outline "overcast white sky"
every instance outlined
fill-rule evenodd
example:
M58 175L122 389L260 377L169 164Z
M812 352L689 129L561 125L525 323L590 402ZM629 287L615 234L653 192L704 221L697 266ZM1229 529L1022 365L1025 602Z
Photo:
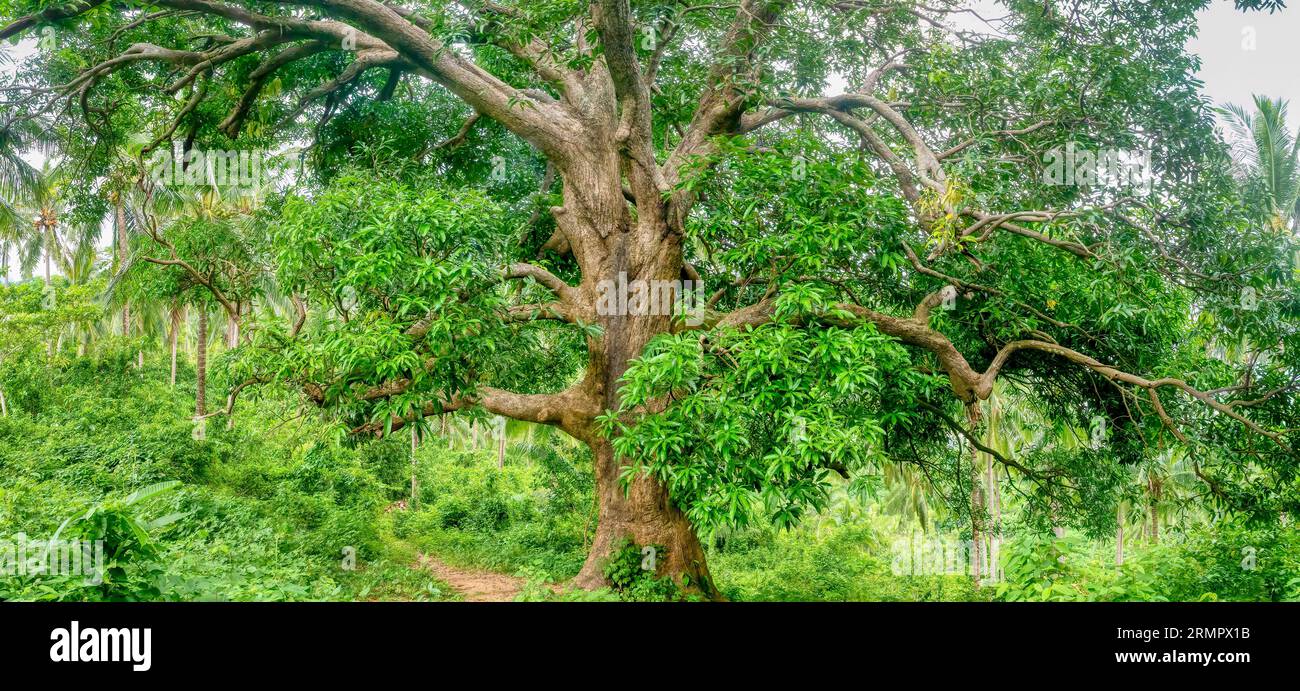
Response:
M1204 83L1203 92L1216 103L1231 102L1249 106L1254 93L1283 98L1293 102L1289 117L1293 129L1300 125L1300 7L1293 7L1274 14L1237 12L1230 0L1217 0L1199 15L1199 35L1189 43L1188 49L1201 57L1202 66L1198 76ZM0 49L21 61L34 49L33 41L25 41L17 46L0 43ZM976 0L984 17L995 17L1003 14L992 0ZM10 280L18 278L16 268L11 267ZM39 159L33 155L30 162L39 163ZM1 74L9 68L0 68Z
M1202 58L1202 67L1198 76L1204 83L1203 92L1217 103L1229 102L1249 106L1254 93L1289 100L1294 104L1289 113L1292 129L1300 122L1300 5L1273 14L1237 12L1229 0L1218 0L1199 16L1199 36L1188 45L1189 50Z

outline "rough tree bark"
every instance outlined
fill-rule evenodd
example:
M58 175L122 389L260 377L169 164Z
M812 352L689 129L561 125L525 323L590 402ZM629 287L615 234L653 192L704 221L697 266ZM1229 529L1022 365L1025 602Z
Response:
M655 479L642 476L633 480L626 494L619 480L620 465L608 443L597 442L591 447L596 467L596 487L598 498L598 521L593 543L586 561L574 583L585 588L598 587L606 582L603 571L604 562L623 538L641 546L655 546L656 571L659 575L673 578L684 591L716 597L703 548L686 516L672 504L665 488Z
M620 408L619 382L631 362L655 336L671 330L671 315L598 313L598 284L625 276L627 281L670 281L680 279L683 266L680 236L667 222L671 212L650 179L632 176L648 189L637 196L637 219L631 219L620 183L621 156L614 94L610 93L598 130L605 135L593 139L572 164L562 166L565 205L554 213L584 276L575 300L583 320L600 324L601 336L588 338L588 367L578 391L577 416L565 429L588 444L592 453L598 502L598 523L590 554L575 582L585 588L605 583L602 565L622 538L642 547L656 546L656 574L673 579L684 591L716 597L702 547L688 519L671 501L663 485L652 477L636 476L625 490L620 480L623 459L617 457L608 441L595 430L595 414Z

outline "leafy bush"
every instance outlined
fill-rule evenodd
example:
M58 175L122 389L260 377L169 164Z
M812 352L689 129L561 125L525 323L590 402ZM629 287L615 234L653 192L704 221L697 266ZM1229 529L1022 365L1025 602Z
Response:
M587 532L594 526L592 495L577 482L563 489L556 482L557 463L572 463L553 454L541 457L540 444L533 444L526 456L512 455L503 469L497 468L494 454L448 449L438 443L419 447L419 496L414 510L394 513L393 534L451 562L514 573L529 569L553 581L574 577L586 558Z
M715 582L725 596L733 600L762 601L917 601L985 599L988 595L975 590L970 579L962 575L898 576L891 572L887 538L869 517L841 524L830 520L819 530L815 521L789 530L753 529L734 534L708 555Z
M1121 566L1114 565L1114 545L1092 543L1071 534L1062 539L1050 534L1020 535L1006 543L1003 553L1004 581L997 588L997 598L1012 601L1198 601L1210 600L1271 601L1300 599L1300 583L1294 576L1300 563L1300 539L1294 531L1280 526L1250 526L1229 517L1210 523L1197 524L1183 533L1166 536L1164 542L1130 547Z
M169 595L163 584L165 569L162 548L151 534L183 517L181 513L172 513L146 521L140 508L144 501L174 489L180 483L171 481L145 487L122 499L109 499L93 505L83 513L68 518L45 544L51 550L62 541L73 544L82 557L80 568L72 567L76 562L67 555L53 556L48 552L37 554L53 572L21 575L0 580L0 599L104 601L133 601L161 599ZM17 538L25 542L28 536L21 534Z
M11 400L40 401L37 411L16 405L0 423L0 537L104 539L106 578L89 586L81 577L11 577L0 580L0 600L223 600L442 599L456 594L414 563L423 551L449 562L521 575L527 582L520 600L666 600L680 597L673 583L642 570L640 547L626 542L603 567L614 588L593 593L554 585L575 577L585 561L596 522L588 451L545 433L512 444L501 469L494 451L448 448L448 442L432 439L415 453L419 495L404 508L394 500L410 498L410 445L399 436L350 446L338 443L321 422L281 425L298 413L296 400L266 395L243 401L233 430L214 423L203 441L191 436L192 384L185 369L177 387L168 386L166 362L147 360L144 372L135 369L133 344L110 340L87 358L57 362L24 379L6 379ZM715 582L728 599L757 601L886 600L1300 600L1300 538L1291 526L1226 518L1213 522L1192 516L1157 545L1130 544L1123 567L1114 567L1114 545L1069 531L1065 538L1015 525L1002 546L1004 582L978 589L964 576L897 576L891 571L888 545L905 526L876 514L876 503L837 487L824 508L788 530L753 527L718 532L706 551ZM950 517L938 529L954 531Z
M643 549L648 546L657 555L664 555L664 548L659 545L640 546L625 538L616 544L611 555L602 567L603 574L612 586L613 590L626 600L645 602L679 600L682 596L675 583L669 578L656 577L654 570L647 568Z
M411 568L413 553L393 553L382 510L396 490L392 444L374 444L352 449L319 441L329 436L318 422L280 428L260 422L290 417L294 402L267 398L243 401L235 430L213 423L203 441L192 437L193 390L184 379L171 388L167 363L150 361L127 376L101 377L101 368L134 367L135 349L126 360L86 358L49 368L40 414L16 408L0 420L0 471L7 479L0 488L0 538L21 534L48 541L75 509L60 537L87 536L105 540L106 580L100 586L86 587L80 578L8 578L0 582L0 599L67 599L294 600L390 597L440 600L448 591L425 573ZM121 497L164 480L185 482L165 485L170 491L127 503ZM354 549L355 572L343 567L344 547ZM184 516L169 525L150 524L154 516ZM390 584L378 589L373 581L383 572ZM409 559L400 568L392 559Z

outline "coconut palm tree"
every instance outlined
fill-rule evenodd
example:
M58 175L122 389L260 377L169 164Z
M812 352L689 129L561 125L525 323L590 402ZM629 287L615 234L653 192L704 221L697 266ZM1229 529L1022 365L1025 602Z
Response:
M1300 140L1287 129L1287 101L1256 95L1254 99L1254 113L1234 104L1227 104L1219 109L1227 128L1227 138L1238 175L1244 179L1261 185L1268 201L1271 220L1276 228L1295 229L1300 205Z
M20 219L17 225L20 266L24 276L30 276L37 263L44 259L44 277L46 285L50 285L52 269L55 265L62 267L72 263L67 245L77 246L77 241L65 244L59 233L67 231L63 228L66 208L62 198L65 187L70 181L61 165L52 165L47 161L16 204ZM79 234L92 231L82 228Z
M883 514L897 518L900 525L904 523L916 525L923 533L929 531L935 522L936 514L943 515L944 505L924 473L911 464L886 464L883 469L882 476L885 492L881 506Z
M22 158L21 154L28 146L27 139L20 134L15 126L0 128L0 277L8 277L10 248L16 248L26 233L26 225L21 200L26 198L35 186L39 173Z
M125 218L115 222L118 228L131 227L142 236L138 252L118 252L119 269L110 285L111 300L125 307L128 301L142 331L160 332L169 323L168 338L172 356L172 381L175 382L177 339L185 321L181 309L197 311L195 372L196 376L196 438L205 434L205 418L229 413L233 405L229 399L224 409L209 410L207 399L208 338L218 331L210 321L218 302L226 322L224 342L227 348L237 348L240 342L240 318L250 314L259 300L266 309L276 309L276 301L289 302L274 292L270 278L252 270L249 275L228 276L232 281L242 282L238 290L218 294L210 284L204 287L187 275L180 282L145 288L122 277L147 275L155 262L148 257L158 255L169 261L169 255L177 251L175 234L184 228L198 229L197 223L210 230L219 227L230 230L229 236L248 235L261 194L210 185L186 185L174 187L146 182L127 197L123 210ZM123 249L131 239L120 234L116 240ZM232 270L239 271L240 262L221 261ZM227 428L233 426L233 418L227 418ZM208 255L205 261L220 261ZM191 256L186 260L203 262ZM289 309L280 303L281 312ZM168 270L179 271L174 265Z

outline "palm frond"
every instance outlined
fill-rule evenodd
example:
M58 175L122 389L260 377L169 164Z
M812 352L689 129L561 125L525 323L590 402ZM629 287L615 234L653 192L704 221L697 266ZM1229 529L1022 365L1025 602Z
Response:
M1227 129L1227 142L1235 170L1242 178L1254 173L1259 167L1258 149L1255 144L1253 129L1253 116L1238 104L1225 104L1217 109Z

